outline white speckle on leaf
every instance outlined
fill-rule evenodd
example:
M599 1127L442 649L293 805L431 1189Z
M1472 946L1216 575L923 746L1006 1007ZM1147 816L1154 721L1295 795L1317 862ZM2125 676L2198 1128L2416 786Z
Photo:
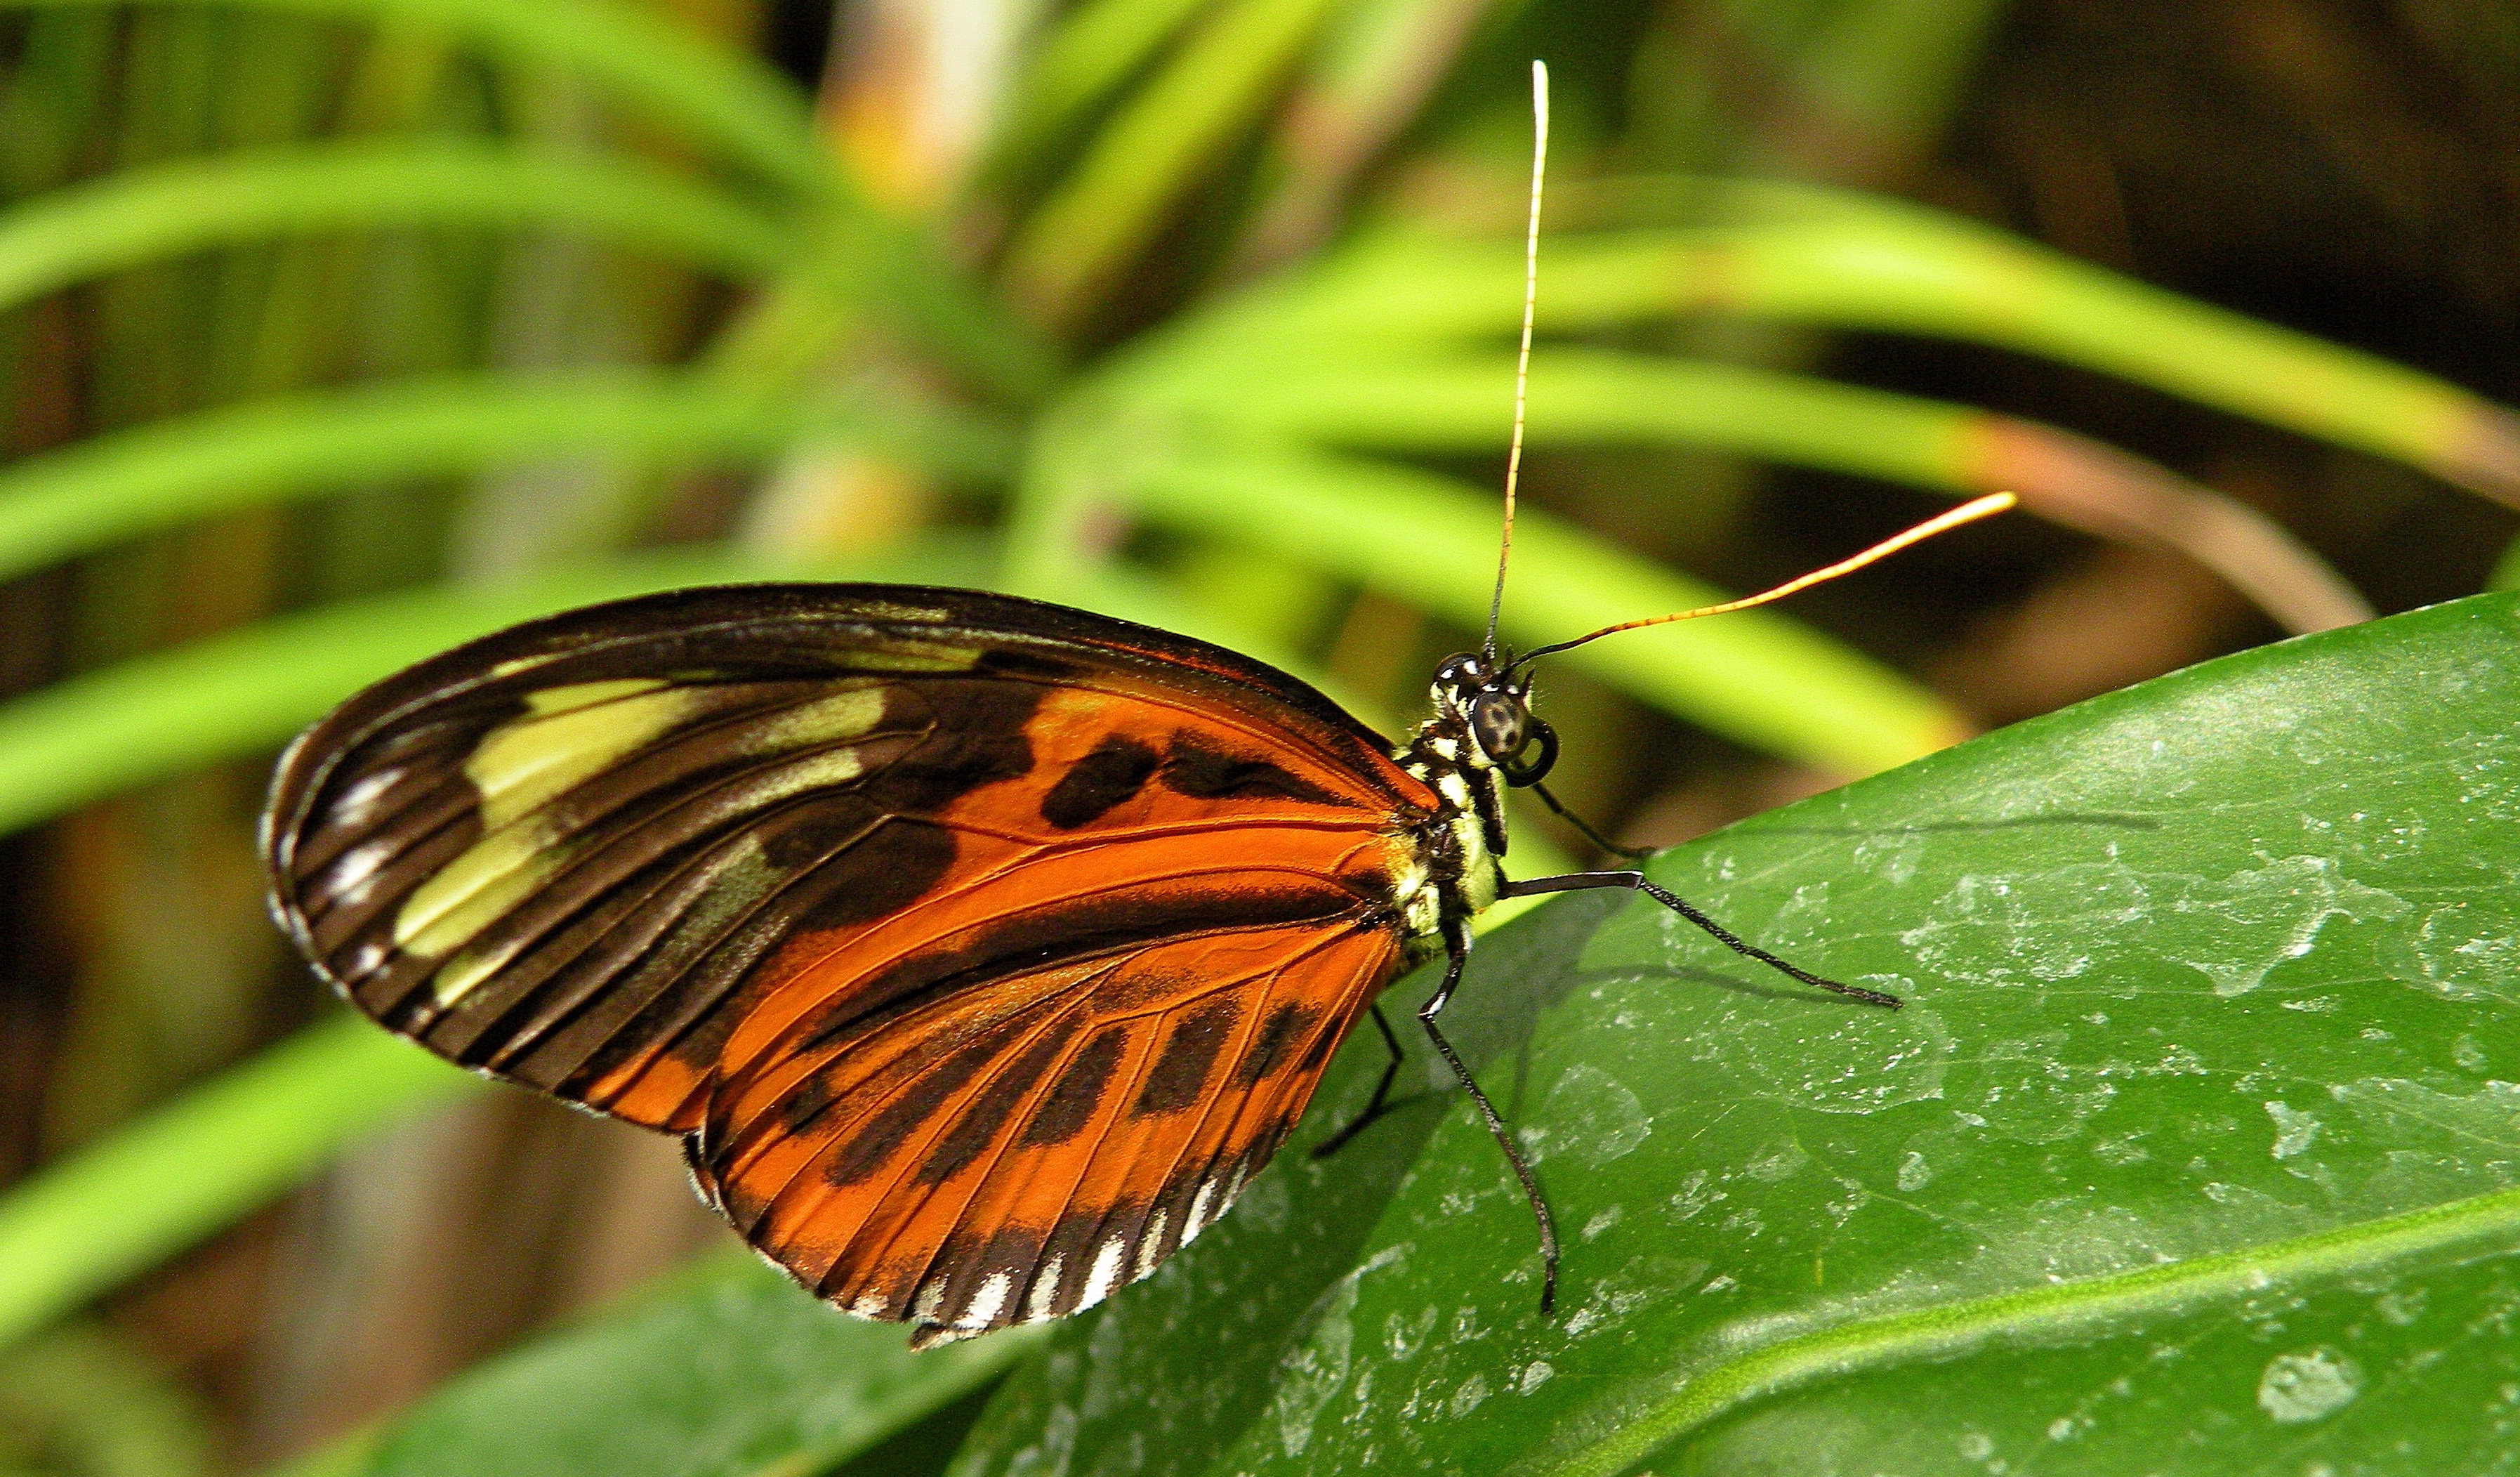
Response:
M1901 1192L1912 1192L1921 1188L1932 1179L1933 1172L1922 1153L1911 1150L1898 1168L1895 1180L1896 1186Z
M2265 1102L2265 1109L2275 1125L2277 1133L2270 1151L2275 1160L2289 1160L2307 1151L2322 1128L2319 1120L2310 1113L2295 1110L2280 1100Z
M2452 1061L2460 1068L2470 1072L2483 1071L2487 1064L2487 1057L2482 1047L2471 1034L2462 1033L2454 1040L2452 1050Z
M1692 1172L1684 1178L1679 1189L1668 1198L1666 1204L1675 1219L1686 1222L1692 1219L1713 1205L1728 1198L1728 1192L1713 1187L1708 1173L1700 1170Z
M2330 1087L2330 1097L2362 1117L2390 1120L2389 1132L2401 1131L2408 1123L2434 1132L2444 1131L2501 1150L2520 1149L2520 1085L2488 1079L2472 1093L2449 1093L2408 1079L2367 1078Z
M1307 1340L1282 1358L1272 1399L1282 1448L1288 1457L1300 1456L1309 1445L1317 1418L1346 1381L1351 1366L1352 1319L1358 1296L1357 1279L1352 1276L1341 1279L1330 1295L1329 1304Z
M2409 904L2395 895L2338 875L2335 857L2298 855L2272 861L2265 867L2233 873L2218 884L2200 882L2178 900L2177 912L2224 918L2236 927L2214 956L2186 961L2212 982L2214 994L2228 998L2254 991L2276 965L2309 954L2327 921L2340 915L2358 921L2392 920L2409 913ZM2271 952L2245 942L2262 939L2278 932L2281 940Z
M2520 974L2520 920L2509 904L2497 900L2479 904L2457 903L2433 909L2409 936L2381 945L2380 961L2395 980L2428 993L2455 1000L2512 999L2511 981Z
M1623 1208L1619 1205L1613 1204L1590 1218L1582 1229L1581 1236L1586 1241L1593 1241L1617 1224L1622 1218Z
M1797 1143L1790 1139L1761 1147L1745 1164L1743 1172L1751 1178L1768 1183L1780 1182L1798 1174L1810 1161L1810 1155Z
M1429 1305L1413 1319L1406 1319L1396 1311L1386 1315L1384 1325L1384 1343L1393 1361L1404 1362L1414 1358L1423 1349L1439 1316L1439 1310Z
M1527 1396L1552 1376L1554 1372L1553 1367L1549 1362L1536 1360L1523 1368L1516 1383L1516 1392Z
M1485 1373L1475 1372L1467 1377L1456 1391L1448 1403L1449 1413L1456 1418L1466 1415L1488 1397L1490 1393Z
M1651 1133L1651 1120L1635 1092L1591 1062L1576 1062L1564 1071L1532 1124L1519 1131L1517 1137L1535 1163L1560 1148L1595 1166L1609 1163L1633 1151Z
M2184 1046L2174 1043L2167 1047L2160 1062L2146 1070L2146 1075L2205 1075L2208 1071L2201 1057L2194 1051Z
M2320 1419L2355 1400L2363 1385L2363 1374L2357 1362L2333 1347L2321 1345L2308 1350L2275 1356L2266 1366L2257 1389L2257 1405L2278 1423L2295 1424Z

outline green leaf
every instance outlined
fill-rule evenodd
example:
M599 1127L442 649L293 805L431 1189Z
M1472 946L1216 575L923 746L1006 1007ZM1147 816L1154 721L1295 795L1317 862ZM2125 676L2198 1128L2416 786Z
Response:
M1012 294L1043 322L1074 321L1164 224L1186 187L1227 158L1236 139L1254 127L1284 72L1337 0L1229 0L1173 54L1161 71L1106 124L1059 188L1033 212L1009 249L1005 272Z
M1020 81L1008 91L1009 115L990 145L990 173L1011 173L1030 164L1065 130L1102 104L1212 0L1093 0L1054 19L1025 62Z
M522 5L500 0L155 0L164 7L227 9L321 17L447 32L472 41L507 62L565 69L606 84L624 100L682 125L698 139L809 199L832 194L840 184L815 140L805 100L764 61L715 43L649 9L602 0L540 0ZM111 0L0 0L0 9L38 10L100 4Z
M2011 348L2113 375L2314 438L2401 460L2498 499L2520 498L2520 421L2508 410L2434 376L2138 282L1970 221L1884 198L1775 182L1632 181L1636 194L1687 202L1719 223L1685 229L1634 229L1555 236L1544 242L1538 316L1543 331L1578 332L1691 313L1717 312L1827 327L1929 335ZM1251 303L1247 327L1317 360L1351 355L1362 347L1509 336L1518 321L1522 260L1518 244L1389 238L1372 243L1286 291Z
M1651 873L1752 939L1821 972L1904 994L1895 1014L1787 985L1639 900L1598 894L1560 900L1485 942L1445 1022L1535 1159L1568 1247L1556 1315L1540 1316L1529 1215L1493 1143L1419 1045L1401 1107L1327 1164L1301 1151L1363 1103L1380 1052L1369 1033L1344 1051L1296 1143L1201 1242L1010 1378L957 1470L1641 1472L2238 1472L2485 1470L2505 1452L2520 1348L2502 1333L2520 1298L2520 1056L2508 1021L2520 993L2520 596L2492 595L2231 657L1992 735L1659 856Z
M1665 358L1612 350L1541 347L1530 360L1528 443L1532 445L1609 443L1695 445L1953 492L1983 490L1985 411L1968 406L1709 360ZM1415 452L1481 452L1505 447L1515 361L1508 353L1453 357L1341 361L1282 374L1254 372L1252 365L1164 389L1206 416L1225 417L1351 448Z
M500 1477L523 1471L542 1477L814 1477L987 1382L1038 1341L1027 1331L912 1356L902 1329L842 1316L758 1263L729 1259L704 1266L638 1308L545 1341L469 1372L402 1419L362 1471L373 1477Z
M974 422L907 407L767 400L695 374L600 372L448 377L303 392L157 422L15 463L0 472L0 578L188 519L405 479L457 475L534 458L576 455L658 461L765 457L807 440L833 445L872 443L941 469L987 475L1005 454L998 437Z
M718 191L647 166L476 143L395 141L295 146L130 170L39 197L0 217L0 308L16 305L80 280L209 247L320 231L401 226L561 229L652 250L750 278L796 266L803 248L800 235Z
M832 162L814 132L806 101L789 82L757 57L714 42L647 7L600 0L156 0L171 8L208 8L330 18L459 37L503 62L574 73L604 85L616 100L674 124L718 155L741 162L814 210L815 257L826 280L789 285L812 302L789 312L811 327L825 314L848 320L851 310L893 322L993 387L1014 394L1034 394L1054 372L1050 356L972 285L924 229L878 210ZM92 6L108 0L0 0L0 11Z
M263 1204L328 1163L344 1141L418 1104L444 1096L471 1082L463 1073L358 1019L309 1029L99 1144L30 1177L0 1200L0 1345L11 1343L87 1299Z

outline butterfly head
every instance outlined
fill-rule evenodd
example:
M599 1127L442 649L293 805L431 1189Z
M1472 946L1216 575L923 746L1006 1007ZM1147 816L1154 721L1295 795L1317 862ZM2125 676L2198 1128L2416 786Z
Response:
M1506 656L1463 653L1446 659L1433 674L1432 695L1439 721L1464 729L1471 741L1460 757L1464 763L1497 770L1509 785L1522 787L1540 783L1556 762L1558 742L1552 728L1530 710L1531 676Z

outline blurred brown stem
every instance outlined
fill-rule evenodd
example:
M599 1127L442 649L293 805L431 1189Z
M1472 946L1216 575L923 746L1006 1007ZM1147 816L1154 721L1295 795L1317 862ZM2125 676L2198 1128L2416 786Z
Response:
M2335 570L2273 520L2226 494L2190 483L2156 465L2056 428L1992 415L1978 419L1971 458L1983 486L2015 490L2028 512L2095 536L2155 545L2178 551L2225 578L2289 632L2302 634L2372 620L2373 609Z

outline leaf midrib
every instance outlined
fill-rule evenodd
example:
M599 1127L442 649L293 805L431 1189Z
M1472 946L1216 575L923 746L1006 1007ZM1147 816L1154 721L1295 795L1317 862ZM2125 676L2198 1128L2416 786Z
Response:
M1682 1380L1666 1398L1624 1422L1613 1435L1571 1451L1531 1455L1505 1469L1508 1477L1608 1477L1630 1470L1652 1454L1741 1407L1823 1379L1908 1361L1948 1358L2012 1331L2050 1334L2132 1313L2171 1311L2202 1299L2263 1292L2275 1286L2364 1269L2498 1233L2520 1244L2520 1187L2175 1264L1981 1297L1895 1315L1858 1318L1777 1342Z

